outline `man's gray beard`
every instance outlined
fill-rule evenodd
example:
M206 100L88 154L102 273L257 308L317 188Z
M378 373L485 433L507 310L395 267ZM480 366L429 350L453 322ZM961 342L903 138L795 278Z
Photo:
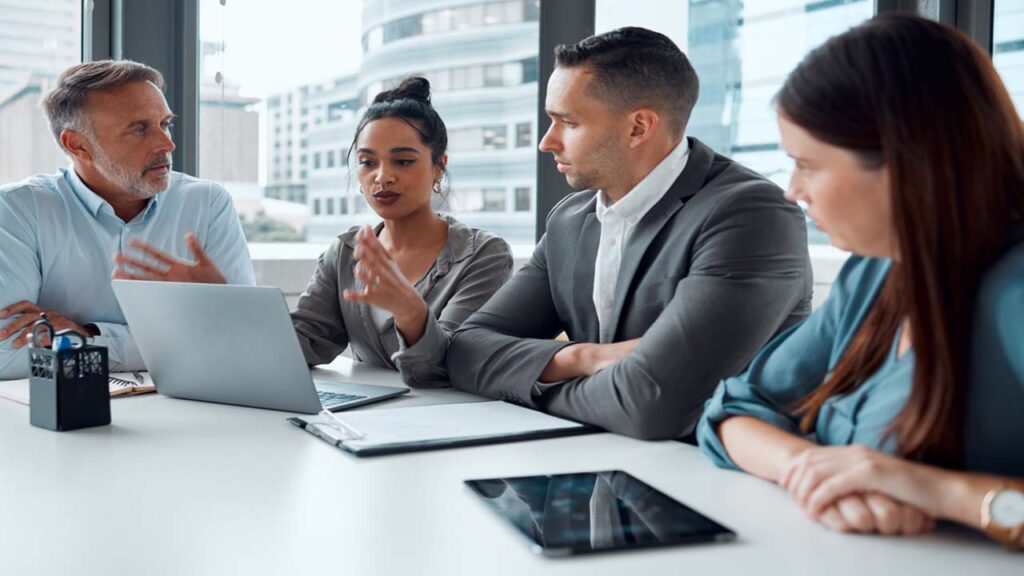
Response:
M94 145L94 162L98 171L108 180L122 191L140 198L150 198L161 192L165 191L169 186L169 176L166 185L160 186L150 184L144 179L144 175L135 173L113 162L100 147ZM168 177L170 172L169 166Z

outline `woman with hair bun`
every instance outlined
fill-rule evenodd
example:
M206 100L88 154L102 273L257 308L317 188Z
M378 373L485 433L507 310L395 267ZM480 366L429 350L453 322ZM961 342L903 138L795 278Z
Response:
M291 317L307 362L312 365L331 362L348 346L357 361L398 370L409 386L446 385L445 355L451 332L482 305L508 280L513 265L508 243L493 234L472 228L434 210L431 197L441 193L447 162L447 130L431 103L429 81L415 76L404 80L397 88L379 93L364 113L349 151L362 195L383 222L373 226L356 227L339 236L319 260L318 266Z

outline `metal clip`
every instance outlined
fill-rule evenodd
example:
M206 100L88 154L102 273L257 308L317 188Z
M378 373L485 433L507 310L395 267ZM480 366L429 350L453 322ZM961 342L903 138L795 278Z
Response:
M70 348L79 348L86 345L88 338L87 336L73 329L67 329L55 331L46 313L41 311L40 319L33 324L31 332L28 337L28 342L30 346L37 347L42 347L42 331L45 331L49 337L50 345L54 350L60 350Z

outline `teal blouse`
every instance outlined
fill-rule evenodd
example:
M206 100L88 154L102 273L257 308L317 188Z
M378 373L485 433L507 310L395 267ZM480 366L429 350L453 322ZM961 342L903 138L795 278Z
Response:
M760 351L744 374L722 381L707 403L696 433L702 450L720 467L735 468L716 433L716 424L733 414L756 417L794 434L799 434L799 420L789 409L824 381L843 354L872 305L888 273L892 261L852 256L842 269L825 304L810 317L777 336ZM1024 477L1024 242L1012 249L986 274L980 286L974 322L972 366L965 433L965 461L967 470ZM889 452L895 451L895 440L884 438L887 427L906 402L910 392L914 363L912 350L900 358L896 357L897 336L883 365L855 391L829 399L818 414L813 439L821 445L859 444Z

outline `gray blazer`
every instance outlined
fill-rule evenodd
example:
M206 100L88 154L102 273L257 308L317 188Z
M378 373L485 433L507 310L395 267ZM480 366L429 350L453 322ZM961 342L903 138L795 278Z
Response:
M414 286L430 308L425 333L414 346L408 347L394 326L394 320L390 318L381 333L374 324L368 304L345 301L342 296L343 289L360 287L353 272L356 262L353 256L358 226L341 235L319 259L318 267L291 315L307 364L314 365L332 362L348 345L354 359L374 365L398 370L403 380L411 386L447 385L448 377L444 360L451 333L497 291L509 278L513 262L510 248L504 240L487 232L471 228L448 216L448 238L433 266ZM383 223L374 228L379 235Z
M685 169L665 195L641 220L626 245L616 286L611 322L600 330L592 295L600 226L595 214L596 192L592 190L568 195L548 214L546 231L528 264L454 334L446 361L453 386L493 398L503 399L635 437L651 439L680 437L691 432L707 399L721 379L739 373L773 334L805 318L810 312L812 280L804 216L799 208L785 200L779 187L691 138L691 152ZM643 337L631 356L593 375L551 384L538 384L538 377L557 351L570 343L551 339L564 330L572 342L611 342Z

